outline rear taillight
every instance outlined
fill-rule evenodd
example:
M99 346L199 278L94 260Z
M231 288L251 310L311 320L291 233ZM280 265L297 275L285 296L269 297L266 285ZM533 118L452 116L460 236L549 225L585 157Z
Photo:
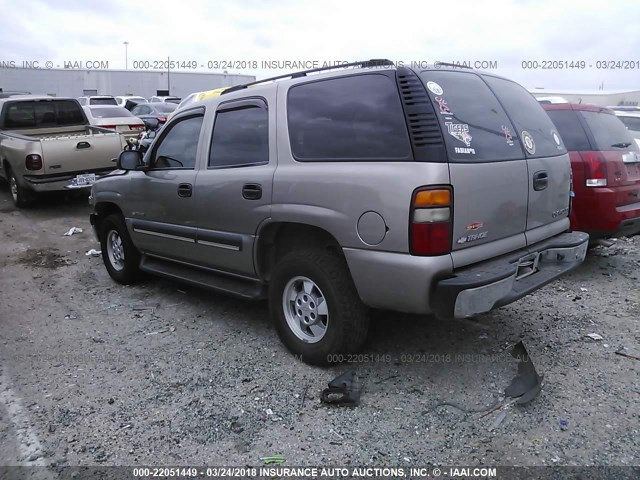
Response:
M439 255L451 252L452 224L452 207L453 195L450 187L431 187L417 189L412 196L410 216L410 254L415 255Z
M607 186L606 160L599 152L590 152L582 155L585 172L585 183L587 187L602 187Z
M26 157L25 164L27 170L32 170L30 171L38 170L42 169L43 165L42 159L39 155L35 154L31 154Z
M116 128L116 126L114 125L102 125L101 128L110 129L115 130Z
M144 130L144 125L139 125L135 124L137 125L129 125L129 129L133 131L140 131Z

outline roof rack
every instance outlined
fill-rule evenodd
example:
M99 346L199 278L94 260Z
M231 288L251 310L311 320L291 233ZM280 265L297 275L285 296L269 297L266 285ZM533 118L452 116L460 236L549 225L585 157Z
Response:
M469 66L461 64L452 63L444 62L437 62L437 65L440 66L444 66L456 68L464 68L473 70L473 68Z
M396 65L391 60L385 59L372 59L368 60L336 65L316 68L268 78L240 85L233 86L226 89L219 95L222 95L244 89L250 86L268 82L287 78L291 78L291 79L304 77L308 74L318 72L350 67L354 67L358 66L362 68L386 66L391 66Z

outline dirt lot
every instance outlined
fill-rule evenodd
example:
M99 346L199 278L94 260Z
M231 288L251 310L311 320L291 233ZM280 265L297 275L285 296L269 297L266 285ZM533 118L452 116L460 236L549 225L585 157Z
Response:
M117 286L108 276L100 258L84 256L90 248L100 248L91 235L87 198L50 197L33 209L18 211L12 207L6 185L1 185L0 196L0 465L260 465L262 456L284 453L287 465L640 465L640 361L614 353L621 347L640 352L640 237L619 240L613 247L595 249L580 269L525 299L474 320L447 322L377 311L365 352L370 359L325 369L308 366L294 359L282 346L269 322L265 303L248 303L154 278L132 287ZM439 402L453 402L469 410L493 405L516 373L516 360L509 355L509 348L522 339L545 383L540 395L527 405L508 407L503 421L490 431L502 411L470 413ZM329 380L352 367L365 384L359 407L330 407L321 403L318 396ZM73 225L85 229L81 234L62 236ZM601 341L586 337L591 332L603 336Z

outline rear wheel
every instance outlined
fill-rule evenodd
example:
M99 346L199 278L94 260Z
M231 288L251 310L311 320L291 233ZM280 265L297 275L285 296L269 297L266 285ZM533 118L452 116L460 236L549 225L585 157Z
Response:
M32 205L35 199L35 193L28 190L23 187L19 184L15 175L9 167L7 174L9 187L13 202L16 207L22 208L27 207Z
M136 282L140 277L140 271L139 267L140 259L140 255L133 243L127 230L126 225L122 216L118 214L111 214L104 219L100 225L100 238L103 262L109 274L116 282L127 285Z
M276 263L271 281L269 295L271 314L280 338L290 351L301 356L303 361L310 364L319 365L339 362L343 355L357 351L365 341L368 328L369 320L367 308L361 302L344 259L335 252L322 249L292 251Z

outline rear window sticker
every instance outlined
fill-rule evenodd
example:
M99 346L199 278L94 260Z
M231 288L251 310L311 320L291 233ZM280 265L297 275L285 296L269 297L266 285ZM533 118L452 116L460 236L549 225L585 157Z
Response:
M469 128L468 124L459 124L451 122L444 122L448 129L448 133L465 144L469 148L471 145L472 136L469 133Z
M428 82L427 83L427 88L435 95L443 95L444 92L441 86L435 82L431 81L430 81Z
M522 141L527 152L531 155L535 154L536 149L534 141L530 134L526 131L522 131L521 134Z
M453 114L452 113L449 108L445 99L440 96L436 96L434 100L438 103L440 114L449 115Z
M509 127L502 125L501 128L505 138L506 143L510 146L514 146L513 137Z
M556 143L558 149L562 149L560 136L559 135L555 130L551 130L551 134L555 143Z

